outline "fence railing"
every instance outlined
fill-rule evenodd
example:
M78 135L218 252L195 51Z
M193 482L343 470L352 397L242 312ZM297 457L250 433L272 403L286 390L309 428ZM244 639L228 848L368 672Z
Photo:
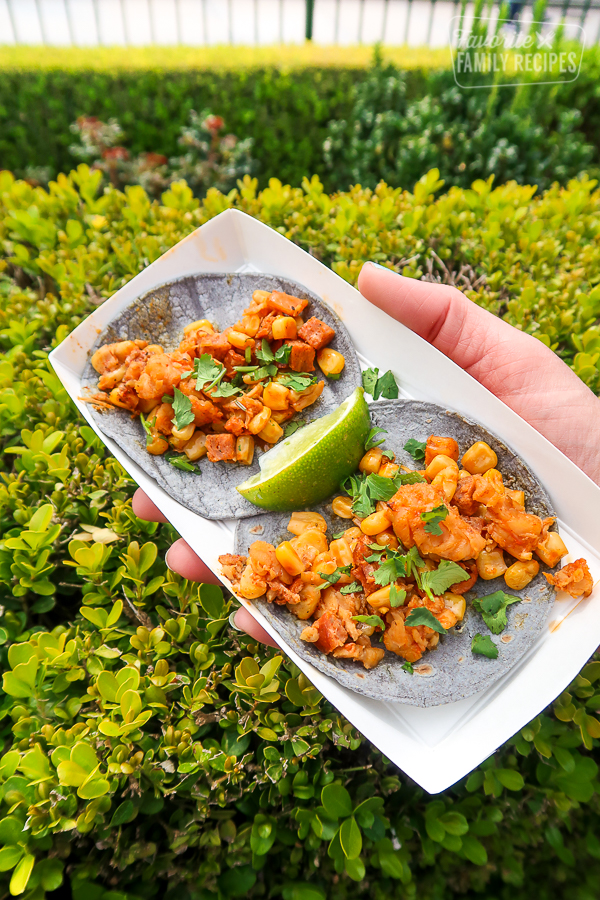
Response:
M450 21L460 12L460 0L0 0L0 44L29 44L86 46L111 45L180 45L301 43L307 39L322 44L349 44L382 42L388 45L419 45L444 46L449 43ZM600 0L549 0L545 16L547 21L557 23L563 16L570 24L583 26L587 44L597 42L600 35ZM532 18L532 1L511 0L509 14L516 28L525 27ZM491 14L497 17L500 7L496 4ZM467 10L467 21L472 12L471 5Z

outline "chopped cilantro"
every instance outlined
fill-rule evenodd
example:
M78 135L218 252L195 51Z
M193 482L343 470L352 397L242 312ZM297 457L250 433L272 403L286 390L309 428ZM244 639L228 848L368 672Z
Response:
M246 366L238 366L234 367L234 372L244 373L248 373L257 371L260 367L256 365L248 365Z
M409 484L426 483L426 479L418 472L407 472L406 473L398 472L393 479L398 486L406 485Z
M484 597L473 600L473 608L478 612L480 612L485 623L492 633L499 634L503 631L507 624L507 615L506 610L509 605L520 601L519 597L506 594L504 591L500 590Z
M374 474L368 474L366 480L370 497L374 500L381 500L386 501L391 499L396 493L398 489L394 479Z
M341 531L339 532L338 532L333 535L333 539L336 540L340 539L344 536L345 532L346 531Z
M407 553L405 557L405 563L407 575L408 577L413 576L420 586L420 578L418 570L424 567L424 561L420 556L416 547L414 545Z
M336 584L340 579L343 574L350 574L351 566L345 566L341 567L337 567L333 573L329 574L324 573L320 572L316 573L323 579L331 584Z
M380 562L377 570L374 575L374 579L376 584L383 586L387 585L406 575L406 570L405 557L393 550L388 550L387 557L384 561Z
M355 581L350 584L340 588L340 593L345 594L355 593L364 591L362 586L359 582Z
M173 411L173 417L172 421L176 429L181 430L194 421L195 416L192 409L191 399L180 391L178 388L174 388Z
M341 373L326 373L326 377L330 380L334 380L335 381L340 379L341 375Z
M218 386L216 390L212 391L211 396L216 397L220 397L225 398L233 396L242 393L239 387L235 386L229 382L222 381Z
M290 344L283 344L275 353L274 357L276 362L280 364L287 365L289 361L291 353L292 348Z
M183 374L182 378L194 376L196 380L196 389L199 390L209 389L219 382L226 372L225 366L216 360L209 354L204 354L194 360L194 369Z
M421 586L431 600L435 596L440 596L452 585L469 579L470 575L459 565L455 562L447 560L441 560L436 570L421 572Z
M425 457L426 442L421 442L411 438L405 444L403 449L411 455L417 462L424 461Z
M365 557L365 562L375 562L379 563L386 552L387 548L382 545L372 545L372 544L368 547L373 551L371 555Z
M399 395L399 388L393 373L390 369L379 378L379 368L365 370L362 374L362 382L365 392L372 395L374 400L378 400L380 396L386 399L396 399Z
M405 662L401 667L403 670L410 674L414 674L414 668L411 662Z
M284 438L290 436L296 432L300 428L306 424L305 422L301 421L293 421L295 422L290 422L285 426L284 431Z
M252 348L250 347L246 347L245 350L244 354L246 363L250 364L251 363L252 353Z
M260 349L255 349L255 355L260 361L266 365L274 362L275 356L266 338L263 338Z
M172 404L173 402L173 397L167 394L164 394L162 398L162 402Z
M382 458L385 458L391 461L393 461L395 457L395 455L392 451L388 450L383 450L382 453Z
M145 418L143 414L140 414L140 421L146 433L146 445L147 447L154 441L154 437L151 426Z
M251 380L257 381L261 380L267 377L272 377L277 374L277 367L273 364L268 364L270 365L263 366L257 369L253 375Z
M385 624L379 616L375 615L359 615L351 617L355 621L360 622L372 627L379 627L383 632L385 629Z
M426 523L425 528L426 532L433 535L442 535L442 530L439 523L447 517L449 511L447 507L443 504L429 511L421 513L420 516L421 520Z
M384 442L384 438L379 436L382 435L387 434L387 430L377 427L373 427L370 431L364 446L365 446L365 451L367 451L378 446Z
M446 634L447 630L443 627L436 617L425 607L417 607L413 609L405 620L405 627L411 627L426 626L441 634Z
M398 589L396 585L392 583L390 590L389 601L390 599L390 605L393 609L404 605L406 598L407 594L406 590L402 589Z
M184 471L200 474L199 469L191 464L185 457L172 453L165 457L169 463L175 467Z
M316 381L316 377L305 373L290 373L282 376L278 379L279 383L298 393L300 393L308 388L312 384Z
M479 632L472 637L471 650L473 654L482 655L491 659L496 659L499 653L497 645L494 643L489 635L482 636Z

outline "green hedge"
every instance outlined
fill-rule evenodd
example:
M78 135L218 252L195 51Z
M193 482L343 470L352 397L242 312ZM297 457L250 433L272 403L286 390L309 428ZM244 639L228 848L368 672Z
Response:
M600 662L591 662L560 698L469 776L437 798L428 796L386 760L326 703L292 664L227 627L232 602L216 588L191 584L168 571L163 560L173 529L137 520L130 506L135 485L76 413L47 363L47 354L89 311L186 234L232 204L278 229L354 283L364 260L376 259L408 274L457 283L477 302L550 344L597 390L600 338L600 193L585 179L534 198L534 189L510 184L492 190L484 181L440 195L438 174L430 171L409 193L385 187L328 196L316 179L295 190L274 181L261 194L248 178L235 197L211 191L201 205L181 182L152 204L140 187L98 194L99 175L82 166L44 191L0 173L0 430L5 451L0 489L0 663L4 674L0 705L0 883L14 895L39 900L68 880L75 900L225 900L229 898L449 900L456 897L514 900L595 899L600 891L599 784L596 760L600 734Z

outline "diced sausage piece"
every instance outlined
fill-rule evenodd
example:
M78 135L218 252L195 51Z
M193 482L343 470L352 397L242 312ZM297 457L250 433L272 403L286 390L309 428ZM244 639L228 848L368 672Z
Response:
M314 362L315 354L315 350L303 341L294 340L284 342L292 347L289 362L289 367L296 372L311 372L315 370Z
M223 461L233 461L235 458L235 446L236 440L233 434L224 434L211 434L207 435L206 442L207 456L210 462Z
M298 298L283 292L273 291L267 301L269 308L293 317L299 316L308 304L308 300Z
M262 319L259 329L255 335L255 339L258 340L265 338L269 341L273 340L272 325L278 314L275 312L271 312Z
M328 344L332 340L335 335L335 330L322 321L315 317L311 317L302 325L298 331L298 336L316 350L320 350Z
M347 631L339 618L330 612L326 612L314 623L314 627L319 631L319 637L315 645L323 652L329 653L336 648L343 645L347 637Z
M459 452L459 446L455 439L448 437L444 437L432 435L427 440L425 452L425 466L427 467L434 458L439 455L444 455L456 461L458 460Z
M230 344L225 335L220 333L213 334L206 332L199 332L197 336L196 347L196 356L199 357L204 354L208 353L215 358L222 361L227 353L232 349Z
M239 366L243 366L246 364L245 357L233 349L226 352L223 361L228 375L234 375L234 367Z

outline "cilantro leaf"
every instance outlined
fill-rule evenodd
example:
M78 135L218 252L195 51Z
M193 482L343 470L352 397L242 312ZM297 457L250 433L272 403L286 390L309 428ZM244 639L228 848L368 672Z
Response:
M409 484L426 483L426 479L418 472L409 472L405 473L399 472L394 476L394 481L398 487Z
M196 380L196 389L201 390L212 387L224 376L226 369L224 365L217 361L209 354L204 354L194 360L194 367L193 371L183 374L182 379L193 375Z
M405 444L403 449L411 455L417 462L424 461L425 455L426 442L421 442L411 438Z
M402 590L398 589L396 585L392 583L390 590L389 601L390 599L390 606L393 608L403 606L406 599L407 594L406 590Z
M362 384L365 392L373 396L374 398L379 374L379 368L369 368L362 372Z
M336 381L340 379L342 373L325 373L327 378L330 380L332 380Z
M503 590L499 590L487 596L473 600L473 608L478 612L480 612L485 623L492 633L499 634L503 631L507 624L507 615L506 610L508 606L514 603L519 602L521 598L506 594Z
M272 377L277 374L277 368L274 364L270 364L261 367L256 370L252 376L252 380L257 381L267 377Z
M321 578L333 585L337 583L340 579L343 574L350 574L351 566L344 566L340 567L337 567L333 573L329 574L324 573L320 572L317 573Z
M154 439L154 437L151 426L145 418L143 414L140 414L140 421L146 433L146 447L150 446Z
M375 474L369 474L366 479L367 489L372 500L381 500L386 501L391 499L397 493L397 487L393 479Z
M383 632L386 626L384 622L379 616L375 615L358 615L351 618L355 621L360 622L372 627L379 627Z
M305 373L304 373L282 375L278 380L281 384L298 393L299 393L305 390L316 381L316 377Z
M363 587L359 582L355 581L350 584L340 588L340 593L345 594L363 592Z
M345 532L346 531L340 531L333 535L333 539L336 540L340 539L344 536Z
M442 535L442 530L439 524L442 521L447 517L449 511L447 507L443 504L429 511L421 513L420 516L421 520L426 523L425 527L425 531L430 534L437 535Z
M431 600L435 596L440 596L450 587L454 584L467 580L471 577L462 567L455 562L448 560L441 560L436 570L421 572L421 586Z
M173 411L173 422L177 430L181 430L194 421L195 416L192 409L191 399L180 391L178 388L174 388Z
M174 398L168 394L164 394L162 398L162 402L172 404Z
M399 395L399 388L395 377L392 371L388 370L377 382L377 397L373 397L376 399L380 396L386 399L397 399Z
M301 427L307 423L300 421L295 421L293 422L289 422L285 427L283 437L288 437L295 433Z
M246 363L249 364L251 363L252 353L252 348L250 347L246 347L244 353Z
M424 567L424 562L419 554L416 546L412 546L407 553L405 557L405 563L407 576L413 576L420 586L420 578L418 570L419 569Z
M277 363L287 365L289 361L291 353L292 348L290 344L283 344L275 353L274 358Z
M410 674L414 674L414 669L413 664L409 662L405 662L401 667L402 669Z
M260 367L256 365L248 365L246 366L238 366L234 367L234 371L245 374L257 371Z
M386 559L380 563L374 575L374 579L376 584L383 586L390 584L406 574L405 557L390 549Z
M218 386L216 390L212 391L211 396L216 397L220 397L225 398L233 396L242 393L241 389L228 382L222 381Z
M263 338L259 349L255 349L255 355L259 360L265 364L268 364L274 362L275 356L266 338Z
M352 475L342 483L341 488L347 492L353 499L352 510L355 515L364 518L375 511L375 505L370 497L365 476L356 476Z
M447 631L429 610L425 607L417 607L413 609L405 620L405 627L427 626L440 634L446 634Z
M472 653L484 656L491 659L496 659L499 653L497 645L494 643L489 635L482 636L479 632L472 637L471 649Z
M193 465L183 456L172 453L167 455L166 456L167 461L176 468L189 472L200 474L199 469Z
M379 439L379 435L387 434L387 430L379 427L373 427L370 431L364 446L365 446L365 451L376 447L385 442L383 437Z

